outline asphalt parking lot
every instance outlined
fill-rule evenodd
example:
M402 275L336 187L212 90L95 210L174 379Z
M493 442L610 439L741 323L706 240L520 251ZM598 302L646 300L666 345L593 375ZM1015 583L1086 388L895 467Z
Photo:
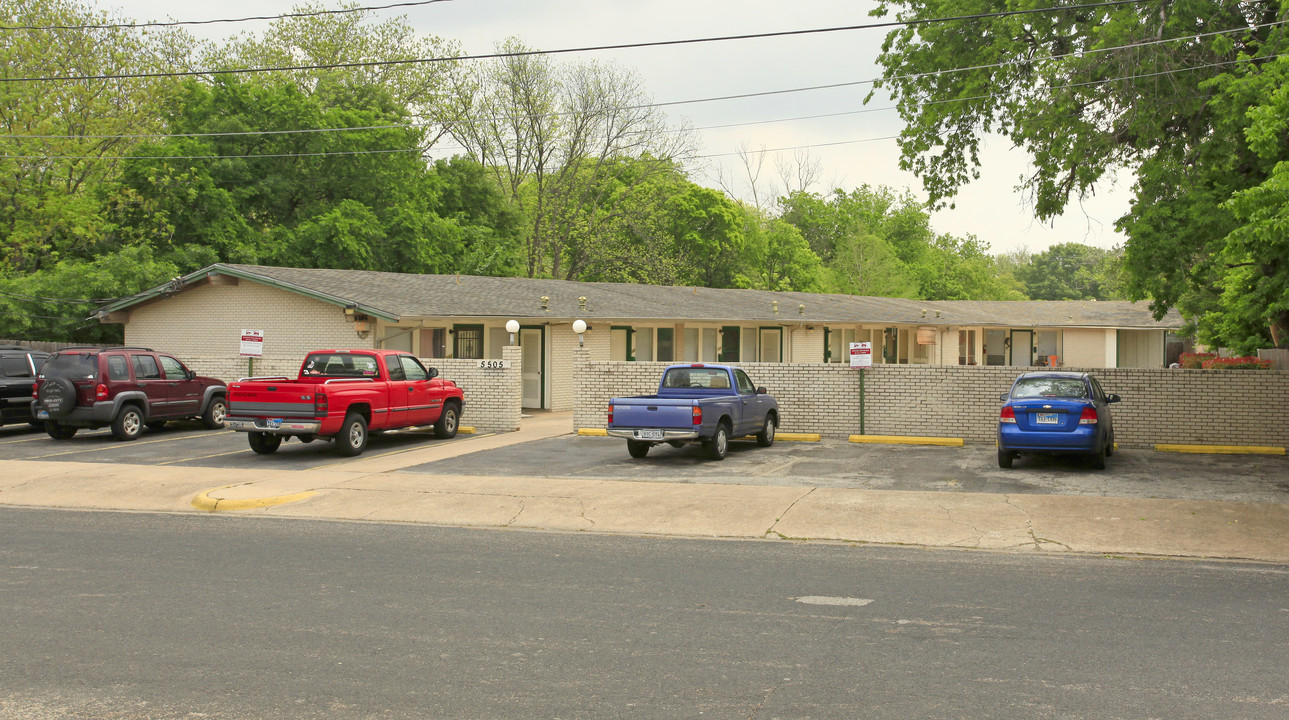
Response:
M271 456L252 453L243 434L230 431L211 431L194 422L180 422L147 432L135 442L119 442L106 430L82 431L70 440L58 441L25 426L0 427L0 459L211 467L250 472L266 468L301 471L325 468L341 469L348 463L381 456L408 454L409 462L400 471L433 475L600 479L626 481L725 484L1015 494L1043 494L1289 503L1289 460L1286 456L1173 454L1144 449L1122 449L1109 459L1106 471L1095 471L1078 457L1021 457L1011 471L998 468L992 446L943 447L852 444L841 439L818 442L779 442L765 449L750 441L735 441L725 461L709 461L698 446L655 447L645 459L629 458L623 440L565 435L418 464L412 452L443 443L469 443L483 436L463 434L452 440L435 440L429 428L373 435L365 453L358 458L342 458L328 442L301 443L293 438Z

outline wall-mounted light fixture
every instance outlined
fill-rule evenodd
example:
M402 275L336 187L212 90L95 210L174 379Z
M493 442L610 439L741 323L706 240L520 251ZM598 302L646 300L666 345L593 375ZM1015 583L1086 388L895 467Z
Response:
M345 306L343 309L344 316L347 321L352 322L354 321L357 310L357 305L352 303Z
M511 346L515 345L516 334L520 328L518 321L512 319L506 323L505 327L510 336L510 344Z
M588 328L588 327L585 321L581 319L576 319L572 324L572 330L578 335L579 343L579 347L584 347L584 334Z

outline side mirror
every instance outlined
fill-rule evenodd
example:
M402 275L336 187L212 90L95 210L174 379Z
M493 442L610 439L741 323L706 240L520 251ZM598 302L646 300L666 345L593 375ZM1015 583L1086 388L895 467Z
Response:
M437 368L431 367L427 369L427 379L432 379L436 378L439 374Z
M759 394L768 394L768 392L766 388L762 386L763 387L757 387L756 389L756 393Z
M196 371L192 370L186 370L186 376L188 380L192 380L196 379L197 375Z
M1121 397L1116 394L1108 394L1106 397L1107 404L1112 403L1117 403L1121 401Z

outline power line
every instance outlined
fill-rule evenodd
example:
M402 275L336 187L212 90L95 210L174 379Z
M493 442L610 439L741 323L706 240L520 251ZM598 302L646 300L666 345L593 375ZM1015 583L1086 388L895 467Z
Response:
M113 75L60 76L13 78L0 78L3 83L26 82L42 82L139 79L225 75L329 69L353 69L375 67L510 58L699 44L703 43L809 35L860 30L918 26L940 23L1117 6L1144 4L1156 0L1111 0L1107 2L1081 4L1054 8L1028 9L938 18L902 20L846 26L672 40L592 46L551 50L536 50L431 58L420 58L293 66L119 74Z
M434 148L405 148L388 150L342 151L305 153L293 153L250 155L155 156L60 156L38 155L0 155L0 159L40 160L45 159L76 160L122 160L133 159L174 160L275 158L407 153L414 152L428 152ZM1289 57L1289 52L1254 58L1249 57L1195 66L1189 66L1150 73L1046 87L1048 91L1145 79L1210 68L1254 62L1259 62L1282 57ZM890 138L870 139L832 142L801 146L786 149L804 149L858 143ZM934 105L994 98L996 93L978 96L927 102L923 105ZM728 153L723 155L701 156L697 158L728 156L738 153Z
M132 139L165 138L228 137L259 135L273 135L417 128L414 124L401 125L383 125L336 128L308 128L284 130L263 130L197 133L174 133L55 135L0 135L0 139ZM1168 38L1027 59L1028 64L1081 56L1144 48L1156 45L1195 40L1222 35L1284 25L1289 21L1276 21L1266 23L1175 38ZM720 101L873 84L878 81L869 79L824 85L792 88L744 94L699 98L629 106L621 109L633 110ZM898 109L892 106L794 117L775 120L753 121L699 127L694 130L719 129L742 126L870 113ZM884 81L909 80L1016 65L1013 60L996 63L893 76ZM544 117L558 117L573 113L558 112L487 118L487 122L503 122ZM953 102L988 98L994 95L984 95L971 98L957 98ZM446 128L464 121L447 121L436 125ZM466 149L460 147L446 149Z
M427 5L451 1L452 0L416 0L385 5L336 9L228 19L216 19L192 21L168 21L137 23L117 23L32 26L0 26L0 31L18 30L35 31L97 29L144 29L193 25L228 24L255 21L265 21L292 18L302 18L355 13L380 10Z

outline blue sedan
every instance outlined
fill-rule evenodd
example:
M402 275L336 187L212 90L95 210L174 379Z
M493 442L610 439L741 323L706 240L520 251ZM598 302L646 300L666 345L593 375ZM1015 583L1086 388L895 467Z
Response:
M1096 379L1086 372L1025 372L1017 378L1010 391L1000 397L1005 402L1000 412L997 441L999 467L1010 468L1017 453L1074 453L1090 456L1094 469L1105 469L1105 458L1114 451L1114 430L1109 405L1121 401L1118 395L1104 393Z

